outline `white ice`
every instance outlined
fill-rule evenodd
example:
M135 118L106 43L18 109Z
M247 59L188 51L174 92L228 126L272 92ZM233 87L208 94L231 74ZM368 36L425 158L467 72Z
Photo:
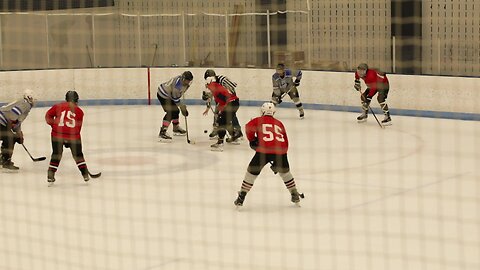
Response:
M306 119L300 120L295 109L280 108L276 115L286 126L290 141L289 160L298 188L306 197L297 208L290 201L290 196L279 176L273 174L267 166L257 179L241 210L236 211L233 203L253 153L246 140L240 145L226 145L224 152L211 152L208 146L213 143L203 131L211 131L212 115L202 116L203 106L189 106L188 126L190 139L196 141L195 145L186 144L186 138L175 136L171 144L160 143L157 138L163 115L160 105L147 106L83 106L86 115L82 134L85 157L91 172L102 172L102 177L85 184L67 148L53 187L47 187L46 176L50 151L50 128L43 121L47 108L34 108L24 124L25 144L34 157L47 156L47 161L33 163L22 147L16 147L13 160L21 169L19 173L0 173L0 269L107 269L111 270L228 269L376 270L449 269L480 270L480 144L479 122L392 116L393 125L384 129L379 128L372 115L364 125L356 123L356 113L306 110ZM240 107L239 115L242 125L260 112L257 107ZM181 116L181 125L185 128L185 121Z

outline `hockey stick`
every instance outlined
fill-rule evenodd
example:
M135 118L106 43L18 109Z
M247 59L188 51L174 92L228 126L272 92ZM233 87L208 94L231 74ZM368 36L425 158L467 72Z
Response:
M359 91L360 93L361 100L367 105L367 107L371 112L375 119L378 124L382 129L385 128L380 122L377 117L373 110L370 106L369 103L368 104L366 100L363 99L367 99L363 96L363 92Z
M90 171L88 171L89 176L92 178L99 178L100 177L102 173L101 172L94 174L90 173Z
M293 85L291 88L280 96L280 99L283 99L294 87Z
M368 103L367 105L368 107L375 119L378 124L382 129L385 128L380 122L377 117L373 110L372 109L369 105Z
M46 159L46 157L42 156L43 157L34 158L30 153L23 143L21 144L29 156L32 160L34 162L42 161Z
M186 139L188 144L195 144L195 141L189 139L189 134L188 125L187 116L184 116L185 120L186 137Z

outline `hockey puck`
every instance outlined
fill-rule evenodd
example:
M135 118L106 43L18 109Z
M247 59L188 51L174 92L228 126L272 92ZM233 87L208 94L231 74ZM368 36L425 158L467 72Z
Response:
M204 133L208 133L208 131L206 130L204 130Z

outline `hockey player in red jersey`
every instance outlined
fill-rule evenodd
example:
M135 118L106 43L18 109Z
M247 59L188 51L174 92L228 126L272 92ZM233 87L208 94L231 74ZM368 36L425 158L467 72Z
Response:
M289 143L285 127L282 122L274 117L275 111L275 105L271 102L267 102L262 105L261 110L262 115L251 120L246 124L245 129L246 136L250 143L250 147L255 150L255 154L249 164L237 198L233 203L237 206L242 206L244 202L246 195L253 186L255 180L267 163L271 163L271 168L274 172L279 174L288 190L291 192L291 201L297 205L304 196L297 191L296 184L293 175L291 174L287 155Z
M207 69L204 74L205 81L209 77L214 77L216 82L217 82L227 89L232 94L236 95L236 90L237 84L226 76L217 74L213 69ZM218 109L215 105L215 110L211 109L212 105L212 96L211 92L207 91L203 91L202 96L202 100L206 101L207 108L203 113L203 115L207 115L210 109L214 113L213 130L209 135L210 139L215 139L218 137L217 130L217 125ZM234 133L229 135L232 137L226 139L227 142L232 143L239 143L239 141L243 136L239 122L237 117L232 119L233 131Z
M367 64L363 63L357 67L355 74L355 82L354 86L355 90L360 91L361 87L360 79L364 80L367 87L365 91L361 95L362 107L363 113L357 117L358 122L366 122L368 115L368 108L371 101L374 95L378 92L377 100L379 103L384 113L385 117L382 121L382 125L391 125L391 119L388 106L386 102L389 90L389 82L387 77L385 73L369 68Z
M236 141L242 134L238 132L234 132L233 122L236 117L236 113L238 110L240 105L239 103L239 99L236 94L231 92L219 83L215 81L217 79L214 76L206 78L206 88L210 90L217 105L218 113L217 121L218 127L218 138L217 143L211 145L211 151L223 151L224 138L228 129L230 134L233 134L232 141Z
M85 181L89 181L89 173L82 150L81 134L80 134L83 122L84 113L81 108L77 105L79 98L77 91L68 91L65 96L66 101L52 106L47 112L45 116L46 123L52 127L51 136L52 152L51 159L49 164L47 181L51 183L55 182L55 174L59 166L63 152L63 147L70 148L73 157Z

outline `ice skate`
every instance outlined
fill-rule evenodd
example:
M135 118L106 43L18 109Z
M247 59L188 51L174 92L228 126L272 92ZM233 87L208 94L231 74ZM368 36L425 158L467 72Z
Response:
M304 119L304 110L303 109L299 109L299 115L300 119Z
M386 114L384 120L381 121L381 124L384 126L388 126L392 125L391 118L389 114Z
M53 185L53 184L55 181L54 172L49 170L47 174L48 174L47 179L48 184L49 182L49 186Z
M290 191L291 193L291 200L296 206L300 207L300 199L303 199L304 197L303 192L301 195L295 188Z
M185 136L187 132L182 128L178 125L174 125L173 128L173 135L176 136Z
M213 129L211 133L209 135L209 139L212 140L217 139L218 137L218 133L216 129Z
M236 144L236 145L240 144L240 142L243 137L243 135L241 131L236 131L234 132L232 137L226 139L226 142L232 144Z
M223 151L223 147L224 145L223 140L219 139L216 143L211 145L211 151L223 152L221 151Z
M361 115L357 117L357 122L360 123L366 122L368 117L368 114L365 110Z
M237 207L237 209L242 206L243 206L243 203L245 199L247 192L243 191L239 191L238 193L238 197L237 198L234 202L234 205L238 206Z
M172 137L168 135L166 131L167 131L167 128L166 127L162 127L159 134L159 140L160 142L164 142L168 143L172 142Z
M13 162L12 162L10 158L7 159L3 157L0 160L2 167L7 172L17 172L19 169L19 167L15 166Z
M82 174L83 177L85 182L87 182L91 179L90 178L88 173Z

